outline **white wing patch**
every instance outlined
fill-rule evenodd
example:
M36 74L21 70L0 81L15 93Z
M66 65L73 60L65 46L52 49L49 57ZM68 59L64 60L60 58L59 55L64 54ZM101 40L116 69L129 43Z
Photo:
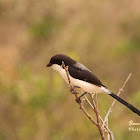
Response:
M89 69L82 64L78 62L75 63L77 64L74 64L75 67L81 69L81 70L85 70L91 72Z

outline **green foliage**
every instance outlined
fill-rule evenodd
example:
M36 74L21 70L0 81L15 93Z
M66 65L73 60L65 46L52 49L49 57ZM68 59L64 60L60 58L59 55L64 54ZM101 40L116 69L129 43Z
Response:
M132 40L124 40L117 45L117 49L115 50L116 52L116 54L114 55L125 56L132 53L132 52L135 53L140 53L140 39L134 38L130 39Z
M49 16L51 17L48 17L45 19L35 22L32 23L29 28L29 33L30 31L31 36L35 37L37 40L37 38L42 39L49 39L58 28L60 24L59 24L58 20L53 17Z
M135 18L129 22L127 21L122 22L121 25L122 31L125 36L126 36L125 39L122 40L118 46L118 51L124 54L129 53L140 53L140 28L139 26L140 22L140 18L138 17L139 18ZM126 38L127 37L129 38Z

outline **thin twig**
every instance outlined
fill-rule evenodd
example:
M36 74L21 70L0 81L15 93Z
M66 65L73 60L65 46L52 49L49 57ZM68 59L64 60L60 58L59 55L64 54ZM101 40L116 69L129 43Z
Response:
M114 106L114 105L116 101L115 98L111 105L105 117L102 127L103 128L106 122L111 111L113 106ZM119 96L121 92L122 92L125 86L130 78L132 74L130 73L124 83L122 87L119 91L117 95L118 96Z
M86 110L83 105L83 102L81 102L80 104L79 102L80 108L85 114L89 119L91 122L97 126L98 126L97 122L93 120L92 116L90 116L88 112Z
M100 120L99 115L98 106L97 93L95 93L95 102L96 106L95 111L96 111L97 121L99 124L100 126Z
M101 117L99 115L98 106L97 93L95 93L95 102L94 104L93 94L89 93L93 107L94 107L94 111L96 115L97 121L98 126L97 126L99 130L100 134L102 138L102 140L105 140L104 133L103 129L102 128L100 123L100 119Z
M93 99L93 94L90 94L89 92L90 97L92 97L91 99L92 103L91 105L91 103L87 97L86 96L85 94L84 96L85 100L90 106L95 113L94 105L95 106L94 100ZM104 126L107 131L107 132L110 136L110 140L113 140L113 134L108 127L108 125L106 125ZM103 123L103 120L99 114L100 121Z
M67 68L62 60L62 67L65 69L68 80L68 83L70 92L71 92L75 95L77 103L78 101L81 102L81 100L79 100L79 98L77 94L79 94L75 91L74 90L74 89L72 85L71 86L70 76L69 78L68 66Z
M107 139L110 140L110 135L111 134L107 133ZM108 126L108 119L107 117L106 126Z
M65 69L68 81L70 87L68 87L72 89L72 87L69 75L67 74L69 74L68 70L68 66L67 68L62 60L62 67Z
M105 140L104 133L100 123L100 119L99 115L98 106L97 93L95 93L95 106L96 104L95 112L97 119L98 127L100 134L102 138L102 140Z

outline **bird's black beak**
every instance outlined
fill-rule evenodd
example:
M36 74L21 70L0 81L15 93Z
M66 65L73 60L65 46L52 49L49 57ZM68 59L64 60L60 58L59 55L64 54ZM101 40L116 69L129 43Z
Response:
M49 62L46 67L48 67L52 66L51 62L50 64Z

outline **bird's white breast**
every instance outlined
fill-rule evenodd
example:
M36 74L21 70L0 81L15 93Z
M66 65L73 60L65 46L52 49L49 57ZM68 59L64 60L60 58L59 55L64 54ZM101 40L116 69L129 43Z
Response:
M84 81L74 78L73 77L69 75L69 76L72 86L77 86L81 88L83 90L81 91L92 93L94 92L99 93L103 92L104 91L100 88L102 87L99 87L90 83ZM56 64L53 64L52 67L54 70L58 71L65 81L68 83L68 80L65 69L64 69L60 66Z

